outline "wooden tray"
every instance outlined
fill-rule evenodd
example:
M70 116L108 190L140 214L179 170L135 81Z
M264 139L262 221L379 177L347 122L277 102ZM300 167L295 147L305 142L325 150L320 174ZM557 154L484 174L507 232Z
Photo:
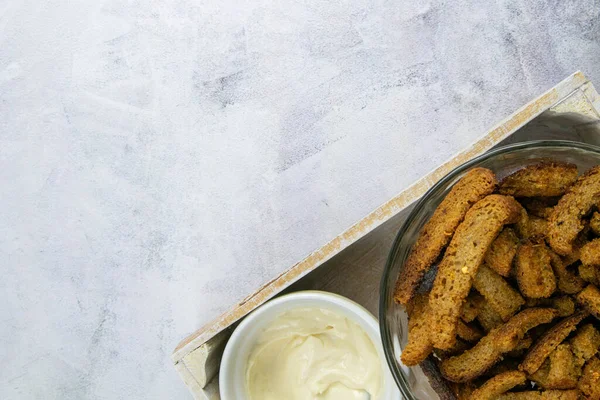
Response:
M577 72L523 107L488 132L474 144L375 210L331 241L274 279L268 282L229 310L182 341L173 352L172 359L178 372L197 400L219 400L218 387L218 370L224 346L235 324L254 309L273 297L286 292L308 289L318 289L340 294L360 303L377 316L379 285L385 262L395 236L411 208L411 204L420 197L436 182L456 167L496 146L529 140L558 139L578 141L600 145L600 97L592 85L581 72Z

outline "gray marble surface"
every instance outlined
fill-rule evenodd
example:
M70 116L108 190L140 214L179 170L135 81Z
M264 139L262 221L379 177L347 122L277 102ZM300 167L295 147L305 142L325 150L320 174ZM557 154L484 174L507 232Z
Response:
M187 399L191 397L171 366L169 355L179 340L300 259L464 147L512 111L579 68L600 85L600 7L598 1L507 1L261 0L251 1L129 0L70 1L0 0L0 260L0 399Z

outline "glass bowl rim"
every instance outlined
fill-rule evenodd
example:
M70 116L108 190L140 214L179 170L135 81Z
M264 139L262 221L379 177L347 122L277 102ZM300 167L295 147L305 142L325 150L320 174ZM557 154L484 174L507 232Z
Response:
M430 196L458 174L489 158L523 149L544 148L571 149L578 149L600 154L600 147L587 143L563 140L536 140L511 144L492 149L454 168L429 189L416 201L415 205L397 232L387 257L380 283L379 309L378 313L381 336L385 358L392 375L402 394L406 400L416 400L404 375L396 365L391 334L385 321L385 313L389 306L389 295L387 285L389 275L402 237L417 215L427 202Z

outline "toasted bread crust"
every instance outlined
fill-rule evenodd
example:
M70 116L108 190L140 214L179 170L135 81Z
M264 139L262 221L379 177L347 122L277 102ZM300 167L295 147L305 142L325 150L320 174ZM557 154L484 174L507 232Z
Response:
M584 224L582 217L587 214L598 201L600 197L600 166L596 166L585 173L577 181L560 200L551 214L548 233L548 241L553 250L560 255L565 256L573 252L573 244L578 235L584 228Z
M516 222L520 212L520 206L513 198L499 195L490 195L476 203L467 213L463 222L459 225L453 238L438 268L438 272L430 295L432 338L435 347L443 349L452 347L455 339L457 321L459 317L461 307L471 288L473 279L479 268L489 247L504 225Z
M561 344L555 349L536 372L529 377L532 381L536 382L539 386L545 389L572 389L576 388L579 377L581 374L581 368L577 365L569 344Z
M485 261L488 266L499 274L504 277L509 277L511 274L513 261L517 251L519 240L516 234L512 228L506 226L492 243L485 256Z
M518 343L516 347L512 350L515 351L519 351L528 349L532 344L533 340L529 334L526 334Z
M499 193L519 197L539 197L560 196L576 181L578 173L576 165L573 164L551 161L529 165L504 178L500 183L499 188Z
M521 208L520 209L520 214L518 219L514 226L514 229L518 236L519 240L526 240L530 238L529 229L529 215L524 207L519 204Z
M536 372L551 353L570 334L585 317L590 314L580 311L571 316L565 318L546 332L534 345L527 354L520 365L519 369L528 373L532 374Z
M462 353L466 351L472 347L472 344L465 341L457 337L457 339L454 346L450 349L446 350L434 349L433 352L434 355L441 360L443 360Z
M574 294L580 292L585 287L585 283L583 279L574 273L568 270L566 262L559 256L551 250L547 249L551 258L551 265L557 280L557 286L559 291L566 294Z
M526 375L520 371L509 371L497 375L487 381L480 387L471 394L471 400L492 400L516 386L525 383L526 379Z
M474 342L480 339L483 335L480 329L473 325L468 324L463 321L459 318L457 326L457 336L462 339L468 342Z
M573 253L567 256L561 256L562 261L563 259L563 264L568 267L571 266L579 261L579 249L574 249Z
M544 362L540 368L534 373L528 376L528 379L537 384L541 388L548 389L550 385L548 377L550 370L550 360L548 357Z
M554 389L575 389L581 372L577 367L573 353L569 344L561 344L549 355L550 363L550 370L548 376L548 386L545 388Z
M586 324L578 329L575 336L570 340L571 348L575 357L576 364L581 367L590 359L600 351L600 332L591 324Z
M596 213L595 211L590 219L590 228L595 234L600 236L600 212L596 211Z
M521 207L521 213L519 219L515 225L515 229L520 239L525 241L526 240L537 243L545 241L549 222L545 219L537 217L533 215L529 215L525 209Z
M594 284L590 284L576 296L576 300L586 309L597 318L600 319L600 291Z
M493 330L481 339L472 349L443 361L440 365L440 371L445 378L454 382L466 382L481 375L498 361L504 353L514 350L530 329L538 325L550 322L556 315L556 310L545 308L529 308L512 317L508 322Z
M509 357L515 358L514 362L516 362L516 358L518 358L522 356L532 344L534 342L531 336L532 335L526 334L523 339L520 340L515 348L509 352L505 353ZM518 362L515 366L515 368L510 368L512 369L516 369L518 365Z
M447 379L454 382L466 382L483 374L489 368L495 364L500 358L502 353L498 349L493 343L494 337L488 335L483 338L471 349L467 350L461 354L442 361L440 368L442 375Z
M486 371L481 377L491 378L499 374L511 371L517 370L518 366L518 361L510 356L506 357L503 357L502 360L497 363ZM528 336L527 334L523 340L525 340Z
M579 390L586 396L586 399L595 400L600 399L600 359L594 357L587 362L584 368L583 373L579 382L578 385Z
M563 317L572 315L575 311L575 303L570 296L562 296L558 297L543 299L526 299L526 307L551 307L557 310L558 316Z
M405 365L410 366L416 365L427 358L433 350L433 345L429 337L429 328L427 324L427 316L430 311L428 293L418 294L409 302L407 309L409 317L408 331L408 342L401 355L401 360Z
M480 305L478 314L477 319L486 332L489 332L493 329L503 324L503 321L499 313L498 314L487 300L483 299Z
M547 235L549 222L545 219L534 216L530 216L529 220L528 225L529 238L534 241L541 241L546 238Z
M483 264L474 278L473 285L476 290L481 293L494 309L501 317L503 321L508 321L521 307L525 302L522 296L508 284L504 278L490 268L485 264Z
M584 264L580 264L578 268L579 275L582 280L588 283L593 284L597 286L600 285L600 268L590 265Z
M449 242L458 226L471 206L493 192L497 185L497 181L493 172L484 168L474 168L468 172L453 187L437 208L430 219L421 230L408 258L399 275L394 296L395 301L405 305L412 297L425 272L428 271L440 254L442 250Z
M573 243L573 251L566 256L561 256L563 261L566 266L570 266L578 262L580 259L581 248L588 242L585 236L587 229L585 228L577 237Z
M531 198L524 198L520 199L521 204L525 207L528 213L537 217L545 219L548 219L550 216L554 206L558 203L559 197L533 197Z
M600 238L591 241L586 244L581 248L580 255L580 259L583 264L600 267Z
M500 348L503 353L515 349L528 331L539 325L551 322L558 314L556 310L551 308L531 308L523 310L497 329L496 346Z
M560 296L562 297L553 298L551 306L557 310L560 317L566 317L571 315L575 313L575 303L571 297L567 296Z
M546 298L552 295L557 287L556 278L552 269L551 263L552 259L546 246L542 243L539 244L527 243L519 247L517 254L516 267L516 272L517 282L520 290L526 297L533 298Z
M476 389L472 383L461 384L455 383L451 383L455 397L458 400L471 400L471 396L472 392Z
M542 392L536 391L530 391L511 393L507 393L502 395L497 398L497 400L579 400L579 390L547 390Z
M482 304L485 300L482 296L476 293L472 293L468 295L468 296L463 305L461 309L461 319L465 322L469 323L476 319L479 313L479 310Z

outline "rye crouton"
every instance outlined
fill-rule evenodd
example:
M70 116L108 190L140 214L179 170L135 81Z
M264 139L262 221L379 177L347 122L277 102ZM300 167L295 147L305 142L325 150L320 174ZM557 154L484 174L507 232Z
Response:
M445 350L435 349L434 347L433 353L436 357L442 360L455 356L464 352L472 347L472 344L465 341L457 337L455 344L452 348Z
M576 364L581 367L590 359L597 354L600 349L600 332L591 324L587 324L579 328L578 328L574 337L570 339L571 348L575 357Z
M431 336L435 347L442 349L451 348L456 338L456 327L462 305L472 286L472 281L480 266L489 247L504 225L516 222L521 207L513 198L499 195L489 195L475 204L467 213L464 220L458 227L451 241L439 266L430 296L431 311L430 316Z
M587 400L600 400L600 359L594 357L587 362L583 370L583 373L578 384L579 390L585 395Z
M454 382L465 382L480 376L500 360L503 354L515 349L528 331L538 325L550 322L557 314L555 310L548 308L530 308L520 312L503 325L494 329L480 340L474 347L461 354L442 361L440 365L440 371L445 378Z
M589 223L590 228L596 235L600 236L600 212L596 211L596 213L595 211L590 219L590 225Z
M595 285L591 284L586 287L586 288L576 295L576 300L585 308L592 314L597 318L600 319L600 291Z
M574 294L580 292L585 286L585 281L573 272L569 270L566 261L551 250L547 249L551 257L551 265L557 280L557 286L559 291L566 294Z
M526 379L526 375L520 371L509 371L497 375L487 381L480 387L471 393L471 400L491 400L495 399L500 395L504 393L518 385L525 383Z
M581 370L577 367L573 353L569 344L561 344L549 355L550 365L550 369L548 377L550 385L548 388L553 389L572 389L576 388L578 379L581 374Z
M600 237L599 239L595 239L589 242L582 247L580 251L580 259L583 264L595 266L600 267Z
M473 286L490 304L501 317L503 321L508 321L525 303L523 297L507 283L505 279L486 265L484 263L480 268L473 281Z
M499 193L519 197L537 197L560 196L577 180L578 173L576 165L562 162L548 161L526 166L503 179L500 183L499 188Z
M551 296L556 289L557 284L551 263L552 260L547 247L543 244L526 243L519 247L517 254L516 267L516 276L518 285L520 290L526 297L533 298L546 298Z
M522 207L519 218L515 225L515 230L521 240L528 240L537 243L543 242L546 237L549 223L546 219L540 218L532 215L528 215L525 209Z
M589 313L580 311L569 317L565 318L551 328L541 337L537 341L529 350L519 367L519 369L526 372L531 375L538 370L550 354L555 350L558 345L564 341L571 332L575 330L577 326Z
M401 360L405 365L410 366L416 365L427 358L433 349L433 344L429 337L429 328L427 322L427 316L430 311L428 293L423 293L415 296L409 303L407 309L409 318L408 325L408 342L401 355Z
M468 296L463 305L461 309L461 319L465 322L469 323L476 319L478 315L480 307L485 300L482 296L472 291Z
M523 392L507 393L502 395L497 398L497 400L579 400L579 390L547 390L545 391L527 391Z
M569 344L561 344L552 352L548 358L536 372L530 376L530 379L535 382L540 386L546 389L572 389L576 388L581 372L581 367L577 365L574 355Z
M558 316L563 317L572 315L575 311L575 303L573 299L569 296L562 296L558 297L543 299L526 299L526 307L551 307L557 310Z
M550 217L547 237L550 245L554 251L563 256L570 254L573 250L573 244L579 233L583 230L585 226L583 218L592 208L598 201L600 197L600 166L596 166L585 173L577 181L559 201L555 207Z
M463 320L459 319L457 326L457 333L458 337L468 342L473 342L479 340L483 335L479 328L469 324L465 323Z
M553 207L557 204L560 197L533 197L531 198L524 198L520 199L520 203L524 206L528 213L529 214L540 218L547 219L550 217Z
M428 222L423 226L403 268L400 273L396 286L394 297L395 301L405 305L413 296L424 274L429 270L444 248L450 241L457 227L464 218L471 206L493 192L497 184L496 178L493 172L484 168L474 168L465 174L452 188L448 194L439 205Z
M505 354L509 357L518 358L522 356L531 346L533 342L531 335L527 334L518 342L518 343L516 347L512 350L510 351ZM512 369L516 369L516 366L515 368Z
M489 332L493 329L503 324L503 321L499 313L496 312L489 302L484 299L480 306L478 316L477 314L477 319L481 326L484 328L485 332Z
M499 274L504 277L509 277L511 274L514 258L516 254L519 240L514 230L506 226L492 243L485 256L485 262L488 266Z
M584 264L580 264L578 268L579 275L582 280L586 282L590 283L596 286L600 286L600 268L590 265Z
M551 306L557 310L560 317L566 317L572 315L575 311L575 303L571 297L567 296L560 296L562 297L553 298L552 301Z

